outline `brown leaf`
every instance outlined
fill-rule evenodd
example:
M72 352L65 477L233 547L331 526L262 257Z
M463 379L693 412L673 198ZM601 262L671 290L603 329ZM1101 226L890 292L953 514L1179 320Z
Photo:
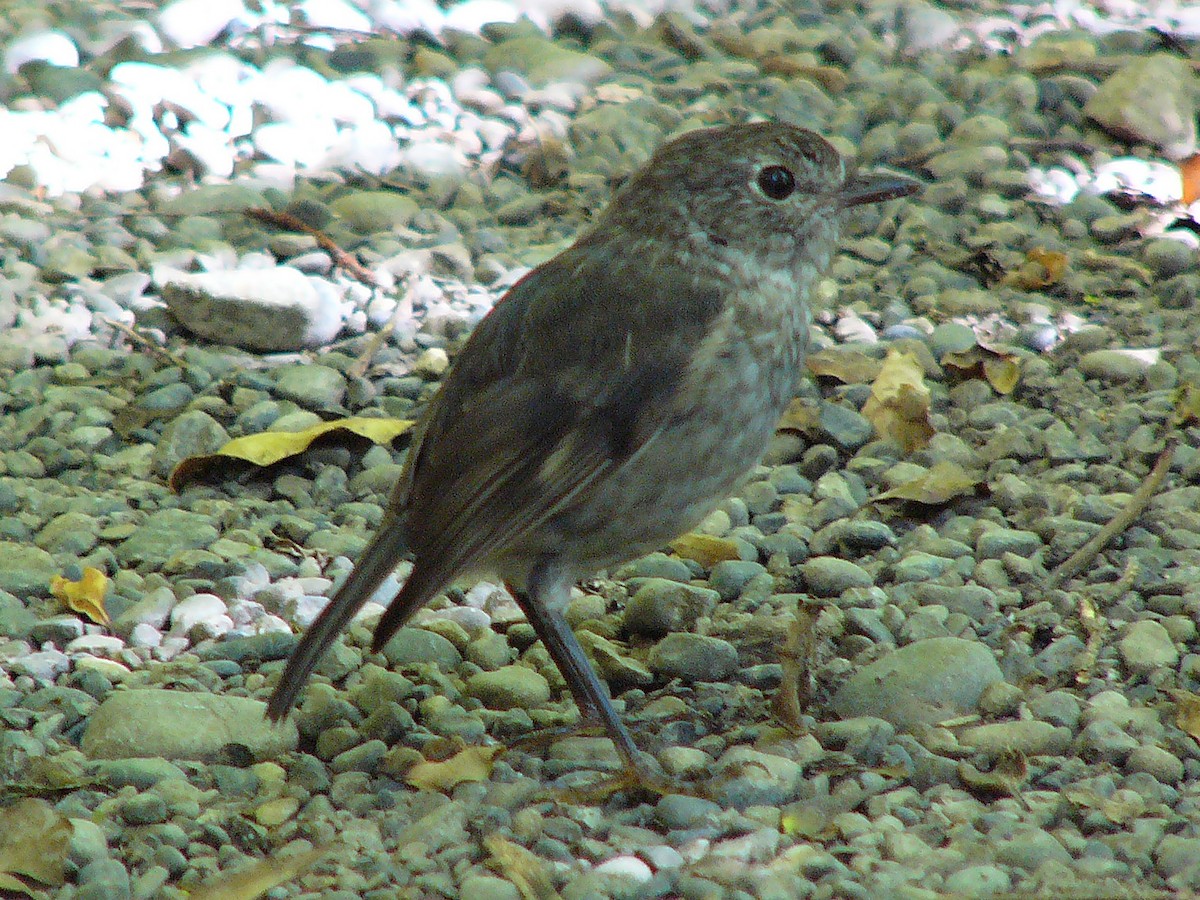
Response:
M904 483L878 496L875 500L903 500L928 505L941 505L959 496L972 495L980 481L956 463L943 461L936 464L920 477Z
M1066 254L1041 248L1034 248L1028 252L1024 263L1016 270L1009 273L1004 279L1004 283L1022 290L1041 290L1059 282L1066 270L1068 259Z
M819 407L812 403L801 398L796 398L791 401L777 425L777 430L792 431L811 437L818 435L820 431Z
M977 377L982 375L997 393L1006 396L1014 390L1020 378L1020 362L1016 355L997 350L982 345L978 345L967 350L946 353L941 360L943 365L957 371L963 377Z
M1185 382L1176 389L1173 396L1174 406L1173 420L1176 425L1184 425L1200 421L1200 386L1194 382Z
M252 900L304 873L330 851L331 847L325 846L294 854L273 854L237 871L221 874L189 893L190 900Z
M26 893L32 896L42 896L42 892L31 890L22 879L31 879L42 885L57 887L66 881L65 866L74 829L68 818L41 798L29 798L0 809L0 889Z
M1171 693L1177 704L1175 721L1177 726L1200 743L1200 695L1182 690L1172 690Z
M688 533L676 539L669 544L670 549L680 557L693 560L707 569L722 561L741 559L738 544L731 540L710 535L694 533Z
M879 437L897 443L907 454L924 447L935 432L929 421L930 405L930 393L924 382L923 368L915 354L891 349L888 354L878 375L871 387L871 394L861 412L874 426Z
M965 786L973 793L980 797L1016 796L1028 779L1028 767L1024 756L1020 751L1012 750L999 754L990 772L982 772L969 762L963 760L958 767L958 774Z
M837 347L831 347L810 355L807 360L808 369L817 377L832 377L843 383L852 384L863 384L872 382L878 375L882 367L882 362L858 351Z
M490 865L517 888L524 900L559 900L560 894L553 888L553 880L545 862L535 854L523 847L499 835L491 834L483 838L484 847L491 856Z
M1200 154L1196 154L1183 161L1180 165L1180 171L1183 189L1182 202L1186 205L1190 205L1200 198Z
M493 758L501 751L500 745L467 747L449 759L439 762L421 762L411 767L405 774L405 781L412 786L421 789L446 792L461 783L486 781L491 775Z
M109 580L104 573L94 567L85 567L80 580L72 582L62 576L52 576L50 583L51 594L61 600L71 610L85 616L93 622L106 627L111 626L111 621L105 609L104 602Z
M294 432L267 432L233 439L214 454L189 457L181 461L171 474L169 482L172 489L178 491L188 482L204 476L215 469L224 473L231 459L263 467L271 465L304 452L319 440L345 439L349 436L357 436L385 446L410 429L415 422L401 419L356 417L321 423L310 428Z

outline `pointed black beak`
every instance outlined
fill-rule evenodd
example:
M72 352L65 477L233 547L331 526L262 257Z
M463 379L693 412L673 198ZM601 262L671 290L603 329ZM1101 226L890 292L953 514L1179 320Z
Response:
M921 190L921 184L913 179L889 173L855 173L849 177L840 192L840 202L843 207L851 207L871 203L876 203L908 196Z

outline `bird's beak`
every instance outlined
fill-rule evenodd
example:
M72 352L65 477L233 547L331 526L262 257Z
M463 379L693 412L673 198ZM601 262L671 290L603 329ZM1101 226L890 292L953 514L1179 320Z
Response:
M851 207L871 203L876 203L908 196L920 190L920 183L912 179L889 173L855 173L849 177L839 192L840 206Z

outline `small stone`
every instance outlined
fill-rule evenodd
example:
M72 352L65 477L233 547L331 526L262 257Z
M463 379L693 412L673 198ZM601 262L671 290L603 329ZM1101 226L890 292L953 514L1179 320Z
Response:
M837 597L847 590L854 588L868 588L874 586L874 578L862 567L852 562L834 556L810 558L802 565L801 570L808 590L816 596L828 598Z
M1003 678L992 652L984 644L953 637L941 637L914 642L854 672L833 697L832 708L840 716L875 716L906 729L922 724L930 724L974 711L985 688Z
M659 642L651 651L647 660L648 667L661 678L679 678L687 683L704 682L720 682L728 678L737 670L738 656L736 648L729 642L718 638L688 633L670 634Z
M1150 362L1125 351L1114 349L1101 349L1084 354L1079 361L1079 369L1086 376L1117 383L1135 381L1143 376Z
M517 665L509 665L490 672L481 672L471 677L466 684L466 692L480 700L489 708L502 710L515 709L533 710L546 703L550 697L550 689L546 678L528 667Z
M1179 652L1166 628L1155 620L1142 620L1131 624L1118 642L1118 650L1124 663L1129 670L1136 673L1146 673L1161 667L1174 667L1179 661Z
M628 602L623 619L624 628L631 634L657 638L673 632L686 631L693 628L699 618L711 614L721 596L716 591L658 578L648 578L643 581Z

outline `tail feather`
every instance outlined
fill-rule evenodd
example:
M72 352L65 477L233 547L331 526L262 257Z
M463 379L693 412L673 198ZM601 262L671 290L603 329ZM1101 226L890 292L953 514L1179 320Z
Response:
M294 705L311 672L324 653L363 605L374 593L400 560L404 551L403 531L396 524L385 522L379 529L347 580L306 632L290 658L267 706L267 718L274 721L282 720ZM403 589L393 602L384 618L392 614L407 591Z

